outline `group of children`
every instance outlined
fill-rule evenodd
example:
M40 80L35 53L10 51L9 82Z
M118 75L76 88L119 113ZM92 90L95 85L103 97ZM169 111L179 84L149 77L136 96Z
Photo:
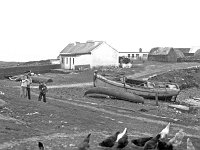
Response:
M29 101L31 99L30 86L32 82L32 80L29 74L25 74L22 78L21 82L21 86L20 97L24 97L22 98L28 97ZM39 94L38 101L42 101L41 100L43 97L43 102L46 102L46 97L47 87L45 83L46 82L40 82L39 85Z

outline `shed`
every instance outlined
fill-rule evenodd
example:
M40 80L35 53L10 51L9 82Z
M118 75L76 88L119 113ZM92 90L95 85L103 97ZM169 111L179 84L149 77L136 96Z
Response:
M149 61L153 61L168 62L177 62L177 55L175 51L172 47L154 47L156 48L152 48L149 53L148 58Z
M192 56L192 54L190 52L190 48L174 48L175 52L177 50L181 51L184 55L185 56Z
M175 50L175 52L177 56L177 58L184 58L185 56L182 51L178 50Z
M174 48L174 50L178 50L182 52L183 53L189 53L190 52L190 48Z

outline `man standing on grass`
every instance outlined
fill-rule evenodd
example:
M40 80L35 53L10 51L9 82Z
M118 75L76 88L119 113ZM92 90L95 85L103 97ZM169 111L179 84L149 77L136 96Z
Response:
M27 95L27 90L26 92L27 88L27 81L28 83L27 76L25 75L22 77L21 84L20 97L21 97L25 98Z
M41 100L43 96L43 102L46 102L46 92L48 91L47 88L46 84L44 82L40 82L39 87L39 94L38 101L42 101Z
M30 86L32 82L32 80L30 76L30 74L27 75L27 81L28 79L27 84L27 92L28 98L30 101L31 97L30 90Z
M93 86L96 87L96 80L98 71L96 70L95 69L93 76Z

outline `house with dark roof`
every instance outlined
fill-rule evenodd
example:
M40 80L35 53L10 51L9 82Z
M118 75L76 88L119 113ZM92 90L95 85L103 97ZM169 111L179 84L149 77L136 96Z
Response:
M69 43L60 53L61 68L66 69L80 69L85 67L89 67L91 68L99 66L118 66L118 51L105 42L103 41L87 41L86 43L82 43L78 42L74 43Z
M178 50L182 52L183 53L189 53L190 52L190 48L174 48L174 50Z
M190 56L195 55L190 53L191 48L174 48L175 52L177 50L182 52L184 55L185 56Z
M156 48L152 48L149 53L148 55L148 59L149 61L153 61L168 62L177 62L177 56L178 58L177 54L178 52L174 52L176 51L171 47L154 47ZM179 52L180 53L180 50Z

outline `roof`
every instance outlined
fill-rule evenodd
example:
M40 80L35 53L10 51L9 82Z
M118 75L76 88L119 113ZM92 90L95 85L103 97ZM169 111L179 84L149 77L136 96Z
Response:
M154 47L156 48L152 48L149 53L149 55L166 55L171 51L169 50L173 50L173 48L172 47Z
M185 57L182 51L180 50L174 50L177 56L177 58L184 58Z
M174 48L174 50L179 50L184 53L189 53L190 49L191 48Z
M88 41L85 43L76 42L75 44L73 43L68 44L60 53L61 54L84 54L89 53L94 49L99 46L104 42L102 41Z
M199 58L200 56L200 49L196 50L196 52L194 54L194 56Z

